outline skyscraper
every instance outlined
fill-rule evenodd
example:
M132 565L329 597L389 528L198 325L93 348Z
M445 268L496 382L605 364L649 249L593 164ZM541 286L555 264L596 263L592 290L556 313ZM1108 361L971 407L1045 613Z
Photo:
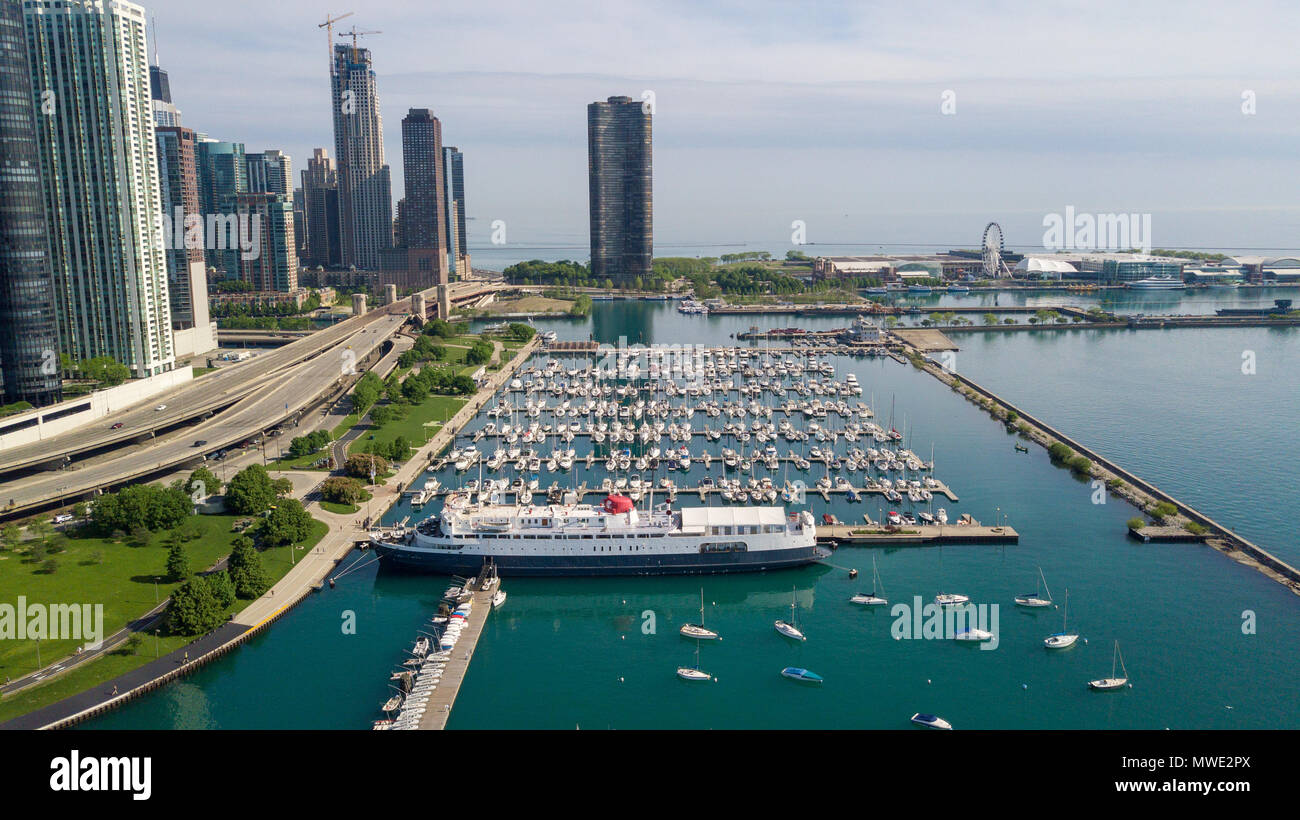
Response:
M23 11L34 97L41 106L35 120L54 284L55 308L61 351L76 359L108 355L127 365L138 377L169 371L174 364L166 259L156 230L162 221L154 128L143 9L125 0L66 0L56 3L26 2Z
M292 177L290 157L277 149L269 149L260 153L246 154L247 190L251 193L275 193L292 197Z
M404 288L425 289L447 281L446 224L444 213L441 124L429 109L409 109L408 114L402 121L405 197L400 201L396 232L397 246L383 254L384 283L392 283Z
M156 137L159 175L172 327L175 332L197 328L206 332L209 322L205 260L202 241L203 219L200 202L195 150L195 135L192 130L181 127L156 127ZM198 349L191 350L177 338L178 353L201 352L210 348L199 343Z
M316 148L308 162L308 167L301 173L306 227L304 262L309 265L332 266L341 266L340 221L338 206L337 174L325 148Z
M454 146L444 147L444 197L447 228L449 266L451 271L461 277L468 276L470 268L470 260L466 238L465 213L465 192L463 172L463 154Z
M640 102L624 96L614 96L603 102L594 102L588 105L589 177L591 268L592 276L625 284L636 278L646 281L651 276L653 251L652 222L652 141L651 114Z
M253 239L252 253L237 253L237 277L252 285L255 291L289 292L298 289L298 259L294 234L292 198L276 193L245 193L237 196L235 207L241 223L248 225L259 234Z
M338 168L338 187L342 265L378 271L383 251L393 246L393 213L390 170L384 161L383 135L375 72L371 69L370 50L339 43L335 48L331 81L334 130Z
M53 296L53 281L46 241L47 231L33 120L32 88L23 31L23 21L20 0L0 0L0 190L4 190L0 200L0 367L3 373L3 404L26 401L38 407L59 401L61 394L58 336Z
M228 217L234 214L237 196L248 192L247 167L244 144L197 137L196 163L199 186L200 206L208 224L215 216ZM216 269L222 278L238 278L237 236L232 243L229 231L217 231L209 228L205 241L206 266ZM233 221L222 221L223 225L234 225Z

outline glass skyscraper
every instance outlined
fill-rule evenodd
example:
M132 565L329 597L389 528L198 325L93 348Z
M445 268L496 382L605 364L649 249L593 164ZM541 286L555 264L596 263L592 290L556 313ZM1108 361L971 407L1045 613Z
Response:
M33 97L19 0L0 0L0 192L0 320L0 367L3 373L3 403L26 401L38 407L58 401L61 396L58 334L54 310L52 274L47 245L47 230L35 137Z
M376 83L369 50L344 44L336 44L334 54L333 73L331 78L333 117L336 150L342 265L378 271L383 252L393 246L393 213L390 170L384 161L383 132Z
M642 103L625 96L617 96L588 105L589 178L591 273L599 279L608 278L619 284L629 283L636 277L648 282L652 269L653 244L652 231L652 147L651 114Z

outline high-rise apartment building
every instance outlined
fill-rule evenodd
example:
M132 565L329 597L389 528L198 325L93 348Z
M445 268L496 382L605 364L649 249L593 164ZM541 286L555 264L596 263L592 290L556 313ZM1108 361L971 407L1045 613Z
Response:
M447 226L446 230L448 241L448 259L451 272L462 278L470 273L470 259L466 236L465 213L465 192L463 170L463 153L453 146L443 148L444 209Z
M396 246L382 255L383 282L395 284L403 288L426 289L447 281L448 267L446 248L446 230L440 121L427 109L410 109L402 124L405 196L399 203L398 217L395 223Z
M0 0L0 190L4 191L0 199L0 371L3 377L2 405L25 401L37 407L53 403L61 398L58 331L55 314L52 271L46 242L47 230L35 133L32 89L20 0Z
M305 170L301 173L303 196L303 207L306 225L303 260L306 265L336 267L341 265L340 226L338 199L337 174L325 148L316 148Z
M156 127L156 138L163 223L163 236L165 245L173 330L187 330L195 327L206 328L209 320L203 240L204 218L200 205L195 150L195 135L192 130L181 127Z
M648 281L652 270L653 245L652 226L652 144L651 113L643 103L624 96L617 96L588 105L589 180L591 271L594 276L625 284L636 278Z
M289 292L298 289L298 260L294 231L292 198L281 194L267 193L244 193L236 197L236 212L242 224L249 225L256 234L247 252L241 249L237 254L238 278L251 284L255 291Z
M334 131L336 148L342 265L378 271L383 252L393 246L393 212L390 171L384 160L383 133L376 83L369 50L339 43L335 48L331 81Z
M238 278L238 236L231 236L231 230L236 224L230 217L234 216L237 196L248 192L246 155L243 143L221 141L196 135L196 164L198 175L200 204L205 220L205 257L207 268L216 270L218 278Z
M61 0L57 2L25 2L23 9L33 100L37 107L35 143L39 154L61 352L75 359L109 355L126 365L139 377L171 370L174 363L166 257L157 233L162 218L144 10L125 0Z
M293 184L290 157L277 149L269 149L260 153L246 154L247 191L251 193L273 193L291 196Z

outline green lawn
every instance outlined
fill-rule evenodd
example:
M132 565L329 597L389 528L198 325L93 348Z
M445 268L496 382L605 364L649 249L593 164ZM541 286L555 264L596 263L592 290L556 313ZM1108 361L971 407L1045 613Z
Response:
M391 422L383 427L376 429L372 426L369 432L350 445L349 454L362 453L370 442L389 444L398 437L403 436L415 446L420 446L437 432L438 426L425 426L425 422L444 422L468 402L464 397L440 396L430 396L421 404L408 406L406 418Z
M353 514L359 511L360 507L354 504L346 504L322 500L318 505L324 510L333 513L347 515Z
M344 434L360 421L361 415L357 413L353 413L349 415L338 425L331 431L331 435L334 440L341 438Z
M285 456L269 465L269 469L285 470L289 469L306 470L325 470L327 467L318 467L312 466L317 462L330 456L330 450L327 448L304 456L296 457Z
M33 574L29 565L20 565L22 572L0 571L0 600L16 602L17 594L25 595L29 603L103 603L105 638L154 606L153 577L163 575L166 556L161 534L156 534L148 546L134 547L98 538L72 539L66 552L59 554L61 568L52 576ZM0 700L0 721L8 720L97 685L155 659L155 651L162 655L189 644L193 637L148 635L135 655L121 649L34 687ZM242 516L216 515L195 517L203 536L186 544L192 569L198 573L229 553L230 541L236 536L230 525ZM10 677L17 677L36 668L35 644L31 641L0 644L0 671ZM262 563L272 581L278 581L292 566L289 546L261 551ZM41 660L46 665L73 652L79 641L41 641ZM311 536L296 548L299 556L320 541L328 531L328 524L314 520ZM158 598L165 597L180 584L158 583ZM251 602L238 599L228 612L234 614ZM87 563L95 551L103 553L103 564ZM0 552L0 557L17 563L16 555Z

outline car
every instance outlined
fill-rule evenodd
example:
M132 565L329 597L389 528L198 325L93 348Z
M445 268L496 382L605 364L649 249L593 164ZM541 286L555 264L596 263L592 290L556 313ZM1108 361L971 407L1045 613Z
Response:
M113 430L119 429L123 427L123 422L117 422L111 425L110 429Z
M53 521L54 524L60 524L69 522L74 519L74 515L65 513L54 516Z
M201 447L207 444L207 440L203 439L199 439L194 442L193 447Z
M164 404L161 404L155 407L155 411L161 411L166 409L168 405Z

